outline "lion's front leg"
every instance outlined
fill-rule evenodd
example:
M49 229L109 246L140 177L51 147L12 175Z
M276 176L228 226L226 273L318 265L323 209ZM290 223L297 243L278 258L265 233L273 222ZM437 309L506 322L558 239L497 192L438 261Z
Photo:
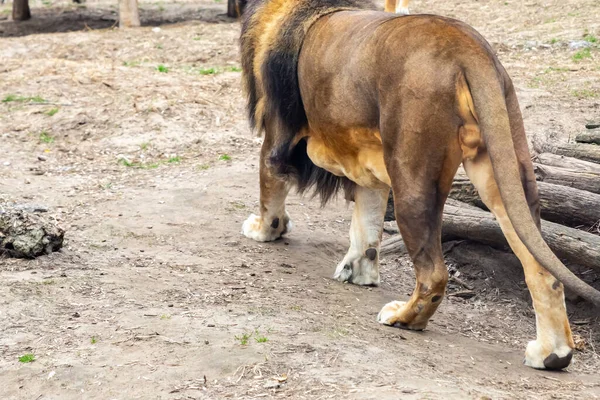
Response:
M285 202L289 189L289 183L276 176L268 161L272 148L269 141L266 137L261 150L260 165L260 215L251 214L247 220L243 223L242 230L242 234L251 239L261 242L266 242L275 240L291 230L292 224L288 214L285 209Z
M354 196L355 204L350 231L350 247L344 259L338 264L334 276L336 280L362 285L379 285L380 281L379 272L379 250L383 225L383 221L390 189L382 189L372 190L357 185Z

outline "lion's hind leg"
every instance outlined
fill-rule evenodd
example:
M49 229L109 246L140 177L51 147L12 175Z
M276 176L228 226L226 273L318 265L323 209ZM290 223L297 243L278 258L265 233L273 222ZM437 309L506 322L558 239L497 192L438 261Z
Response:
M380 284L379 269L379 249L383 225L383 221L388 199L389 189L372 189L356 186L354 193L355 204L350 229L350 247L347 253L336 269L334 279L359 285L376 285Z
M537 336L536 340L528 343L525 356L525 364L538 369L561 369L567 367L571 361L574 344L565 308L563 285L536 261L517 235L507 214L495 180L490 159L486 151L481 151L473 160L464 160L465 170L488 208L493 212L511 248L522 264L524 270L526 282L531 295L536 316Z
M396 220L402 236L414 265L416 284L412 295L408 301L394 301L385 305L381 310L377 318L380 323L387 325L393 325L406 329L423 330L443 299L448 279L448 272L444 261L441 242L441 234L443 207L451 187L453 178L461 161L460 150L450 136L442 133L454 130L451 118L446 118L442 115L433 117L422 110L427 110L427 106L417 100L408 103L406 115L412 115L413 121L404 129L400 129L396 137L395 151L387 157L386 165L392 182ZM387 132L394 130L392 125Z

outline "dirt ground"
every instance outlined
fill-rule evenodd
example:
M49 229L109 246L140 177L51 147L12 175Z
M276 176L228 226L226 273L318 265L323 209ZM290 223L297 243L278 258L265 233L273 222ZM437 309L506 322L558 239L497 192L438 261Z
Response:
M383 303L410 295L415 280L408 257L392 257L382 260L382 286L373 289L334 282L330 277L347 248L351 208L340 199L321 209L318 201L292 195L287 203L296 228L282 241L260 245L239 235L243 220L258 209L258 154L261 140L249 132L241 90L237 41L240 24L224 16L226 5L221 1L141 2L142 29L115 30L117 2L90 1L80 6L65 1L33 0L33 20L17 24L7 20L11 4L0 5L0 129L0 203L43 204L67 231L64 250L33 260L0 259L0 399L202 399L235 398L467 399L600 399L599 319L587 316L589 305L569 306L573 328L584 345L567 373L535 371L521 365L526 342L535 338L535 322L521 271L465 266L461 277L475 286L477 295L467 300L452 296L446 299L424 333L409 332L378 325L375 318ZM528 134L536 145L567 139L582 130L586 121L600 119L600 50L595 42L589 50L572 48L575 42L600 38L600 7L596 0L456 0L441 2L414 0L411 10L457 17L475 26L493 45L517 86ZM35 362L18 362L24 354L34 354Z

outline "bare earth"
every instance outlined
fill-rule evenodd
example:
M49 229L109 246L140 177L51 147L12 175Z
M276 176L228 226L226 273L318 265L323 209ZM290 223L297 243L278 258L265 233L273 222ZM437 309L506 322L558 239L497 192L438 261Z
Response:
M521 272L470 266L461 270L462 278L475 286L476 297L466 300L450 295L424 333L409 332L378 325L374 319L384 302L408 297L415 281L408 257L385 258L380 288L362 288L329 279L347 248L351 208L340 199L321 210L317 201L292 195L287 203L296 228L285 240L261 245L239 234L243 220L258 209L258 154L261 140L249 133L241 90L237 41L240 24L224 16L224 2L140 2L144 27L134 30L115 30L116 2L89 0L84 7L60 1L32 1L33 21L17 24L7 20L11 4L0 5L0 97L23 96L0 104L0 203L42 204L68 232L64 250L33 260L0 259L0 399L145 399L290 398L409 399L600 399L600 321L587 317L588 305L569 306L574 330L584 347L567 373L551 373L529 369L521 364L526 343L535 337L535 321ZM516 84L528 134L537 146L551 140L569 140L588 120L600 119L600 51L597 44L579 58L569 44L589 34L600 37L600 6L596 0L414 1L410 10L457 17L475 26L493 45ZM20 363L20 355L35 354L35 362Z

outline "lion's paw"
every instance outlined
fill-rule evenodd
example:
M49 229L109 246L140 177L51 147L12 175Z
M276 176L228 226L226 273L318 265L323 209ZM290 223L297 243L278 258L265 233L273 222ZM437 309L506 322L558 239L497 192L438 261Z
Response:
M378 286L380 281L377 254L377 250L374 248L369 248L363 255L357 254L347 254L342 261L338 265L335 271L333 278L339 281L352 283L357 285L368 286Z
M384 306L379 313L377 317L377 321L382 324L397 327L403 329L421 331L426 328L428 319L420 318L418 313L409 312L412 310L407 309L409 303L402 301L392 301ZM407 316L412 316L409 323Z
M398 321L398 316L400 313L401 308L405 306L406 302L402 301L393 301L388 303L382 308L377 317L377 321L382 324L392 326Z
M560 370L569 366L572 360L573 352L569 346L565 345L561 346L550 351L545 349L537 340L529 342L526 350L524 364L536 369Z
M281 237L283 234L291 231L293 225L287 213L286 212L282 222L278 217L272 220L269 224L265 224L260 216L252 214L244 222L242 226L242 234L247 237L256 241L263 242L273 241Z

